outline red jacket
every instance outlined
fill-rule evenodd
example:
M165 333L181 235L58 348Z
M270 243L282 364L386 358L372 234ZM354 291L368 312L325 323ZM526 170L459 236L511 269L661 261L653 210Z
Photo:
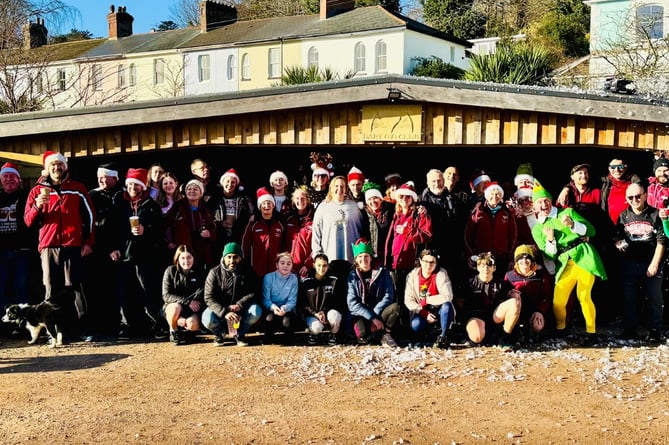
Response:
M507 268L507 263L512 257L516 246L517 230L515 218L511 211L502 203L502 208L493 215L485 202L481 202L476 205L467 222L465 229L465 251L468 257L490 251L498 261L498 268Z
M408 215L403 215L399 213L395 212L387 237L385 250L387 258L385 263L387 268L395 270L412 270L415 266L415 262L419 252L432 238L432 225L430 217L427 213L419 214L415 209L410 211Z
M196 211L192 210L190 205L187 199L183 198L173 205L167 215L168 237L176 246L185 245L194 251L196 261L209 267L216 265L218 261L214 259L213 250L216 239L216 224L210 212L204 205L204 200ZM203 229L208 229L210 233L210 238L201 238L200 233Z
M248 223L242 239L242 247L245 259L250 260L251 268L258 277L263 277L268 273L276 270L276 255L281 252L284 245L284 235L285 229L283 224L280 220L276 210L270 221L266 220L256 213L251 218Z
M27 226L40 225L38 249L40 251L49 247L81 247L85 244L93 248L94 240L95 212L91 200L86 189L83 184L66 177L59 186L52 186L47 178L43 177L30 191L27 199L24 216L24 220ZM50 189L49 201L45 209L40 209L34 204L42 188Z
M659 183L655 176L648 178L649 184L647 191L647 201L648 205L654 207L658 209L669 208L669 187Z
M313 218L313 208L312 206L307 215L301 217L294 213L290 213L287 217L285 222L284 251L289 251L293 259L293 272L298 273L303 266L309 269L313 266L313 259L311 256L312 251L311 246Z

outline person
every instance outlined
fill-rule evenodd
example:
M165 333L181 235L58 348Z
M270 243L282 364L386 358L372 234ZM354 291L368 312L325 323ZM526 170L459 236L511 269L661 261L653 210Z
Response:
M148 171L142 168L129 168L126 174L125 184L126 188L123 198L117 202L114 211L114 221L115 247L109 256L121 265L116 281L116 293L118 309L121 316L118 334L118 340L126 340L150 329L157 340L167 339L168 334L161 311L160 276L164 266L162 259L156 260L155 253L163 241L164 229L162 213L157 203L149 197L146 186ZM131 289L138 291L135 295Z
M330 181L330 171L323 167L318 167L312 171L312 179L310 185L309 192L310 200L315 208L327 197Z
M366 204L362 211L363 220L361 232L362 237L368 240L374 252L373 261L384 263L386 256L386 248L385 244L395 211L395 206L389 202L384 200L381 191L381 186L371 181L366 181L363 187L363 191Z
M551 277L536 261L536 251L534 245L523 244L518 246L514 252L514 267L505 273L504 280L520 292L521 298L521 311L519 323L525 328L524 334L529 341L537 342L540 335L548 324L552 324L552 297L553 293Z
M146 185L149 195L151 199L156 200L158 196L160 188L161 178L164 173L165 173L164 169L160 163L154 163L148 168L147 181Z
M417 265L408 275L406 279L406 289L404 295L404 302L411 315L410 324L413 331L417 333L427 333L431 327L438 335L434 344L437 348L446 349L450 346L448 334L455 317L455 310L453 304L453 292L451 282L447 272L444 268L439 267L439 255L436 249L427 248L422 250L419 254Z
M536 179L532 196L538 220L532 230L533 237L538 248L545 256L556 263L556 271L553 298L553 309L558 337L564 337L566 332L567 304L572 290L576 287L576 295L581 307L585 323L586 335L581 342L583 346L591 346L597 342L596 329L596 309L591 296L591 292L597 277L606 281L607 275L598 252L588 239L595 234L595 229L590 223L572 208L565 208L559 211L552 204L552 197Z
M201 318L203 325L214 334L214 346L221 346L225 344L225 334L232 336L238 346L248 346L245 336L261 317L263 308L255 301L257 289L256 279L245 264L241 247L238 243L230 242L224 246L220 263L209 271L206 278L204 290L204 297L206 306Z
M222 192L216 202L209 201L214 209L213 213L217 226L218 251L222 250L221 246L225 246L228 242L235 242L240 243L249 219L253 212L252 204L240 185L240 179L235 169L231 168L222 175L219 182L222 188Z
M277 170L270 175L269 182L277 211L282 215L284 215L290 211L291 207L291 203L287 196L290 196L289 187L289 183L287 175L283 171Z
M82 268L82 258L91 255L95 239L95 212L89 195L84 185L70 177L66 158L59 152L46 151L43 155L44 170L36 185L29 192L24 212L24 220L27 227L39 227L38 250L40 254L45 290L45 300L64 310L62 317L66 326L66 334L76 336L80 334L79 320L85 315L86 303L81 290Z
M166 215L175 203L182 199L184 196L180 189L180 183L176 176L170 172L165 172L160 179L160 184L156 200L160 207L163 215Z
M95 211L95 221L96 245L91 254L84 261L84 277L82 285L87 302L87 313L83 320L87 334L84 338L85 341L93 341L97 336L105 334L118 328L116 319L113 315L116 307L116 297L112 286L100 286L99 271L103 271L110 276L115 277L118 273L118 263L112 260L110 255L115 248L115 238L113 224L113 213L118 201L123 200L123 189L119 180L119 171L114 163L104 163L99 165L96 174L98 187L89 191L89 195Z
M629 185L633 183L641 183L640 177L629 170L627 163L623 159L617 158L612 158L608 165L608 174L601 178L602 182L601 193L601 207L608 215L614 225L618 224L618 217L628 206L626 198L626 190Z
M207 162L200 158L196 158L191 161L190 169L194 179L196 179L203 183L205 187L204 200L212 213L216 210L220 197L220 192L215 181L211 182L211 168Z
M325 329L329 329L328 345L337 345L343 317L341 312L336 309L334 290L336 286L337 277L328 273L329 265L328 256L319 253L314 260L313 266L306 276L301 277L298 288L298 307L309 332L308 345L317 345L320 337Z
M399 304L395 302L395 288L389 272L383 266L373 267L372 262L373 251L368 241L361 238L351 245L355 260L355 267L350 271L347 281L347 303L352 319L353 328L358 344L364 345L372 343L394 347L399 346L393 336L393 331L399 322L400 316Z
M400 174L396 172L392 172L387 174L384 178L386 189L384 195L384 201L388 202L394 205L396 204L396 198L395 193L398 188L402 185L402 178Z
M11 303L29 303L28 286L28 279L32 256L36 252L35 245L35 233L27 227L24 218L24 214L27 198L27 193L21 185L21 179L18 166L8 161L0 169L0 183L3 187L0 191L0 308L4 308Z
M654 175L648 178L647 199L648 205L660 210L669 208L669 159L663 157L659 157L654 162L652 168ZM664 214L665 212L660 212Z
M280 216L276 209L272 195L264 186L257 190L257 209L249 220L242 239L242 247L245 258L250 258L250 266L257 277L263 277L276 269L276 258L284 246L285 228Z
M626 190L627 208L620 213L614 238L615 245L622 255L622 277L624 302L622 339L634 339L638 338L640 288L644 290L644 297L642 301L646 301L646 312L648 333L647 340L652 343L662 342L663 303L662 286L663 275L662 264L666 248L667 239L664 232L658 210L647 205L645 189L639 183L631 183Z
M491 252L494 256L497 263L502 265L504 270L499 272L500 279L513 262L511 257L516 246L517 230L515 217L503 200L504 192L501 186L495 182L490 182L484 192L485 200L476 204L465 227L465 252L468 258L473 258L484 252Z
M533 170L530 163L523 163L518 166L514 182L516 190L507 204L508 207L514 215L517 228L517 241L518 245L525 244L534 244L531 232L531 228L536 222L536 217L534 213L533 204L531 199L534 182Z
M470 278L463 297L457 306L461 306L462 317L469 341L477 345L482 343L486 338L491 339L494 335L488 335L492 332L499 331L498 344L503 351L508 352L515 348L515 329L520 318L522 305L520 292L496 276L495 271L497 262L493 254L488 251L477 256L476 263L477 275Z
M365 177L363 173L358 167L352 166L347 175L347 180L350 196L350 198L358 204L359 208L363 208L365 204L365 197L362 189L365 181Z
M385 263L386 268L392 270L397 301L403 301L403 296L406 285L405 279L407 275L414 267L418 253L432 240L432 229L431 218L424 207L418 205L418 198L412 181L409 181L396 190L397 202L392 222L387 235L385 247L386 256Z
M471 177L470 183L470 193L468 201L468 209L473 210L478 203L485 201L485 190L492 181L491 177L483 170L475 169Z
M214 247L217 235L216 224L203 199L204 193L204 186L199 180L193 179L185 185L185 197L176 203L166 216L166 221L168 238L168 246L186 245L200 261L205 270L215 265Z
M309 193L304 189L298 187L293 191L291 201L292 204L291 209L285 216L285 225L284 250L290 251L293 259L293 271L303 278L312 267L314 260L311 255L311 244L314 209L309 200Z
M169 327L169 340L177 346L186 343L186 332L198 332L200 328L200 314L204 305L204 274L202 268L196 264L194 252L185 245L181 245L176 248L173 260L173 265L168 266L164 272L162 282L162 297L164 302L163 311Z
M292 258L289 252L280 252L276 257L276 266L274 271L266 274L263 278L263 307L266 313L265 320L265 344L273 343L274 336L277 331L284 331L284 344L288 345L294 343L294 332L296 328L296 313L298 289L298 278L292 271Z

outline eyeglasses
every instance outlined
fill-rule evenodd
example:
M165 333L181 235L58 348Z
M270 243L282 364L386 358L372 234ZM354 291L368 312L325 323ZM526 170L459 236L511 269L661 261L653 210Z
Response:
M613 170L617 170L621 171L625 169L626 167L626 165L622 164L618 165L609 165L609 169Z
M634 200L640 200L642 198L643 194L639 194L637 195L631 196L627 196L627 200L631 201Z

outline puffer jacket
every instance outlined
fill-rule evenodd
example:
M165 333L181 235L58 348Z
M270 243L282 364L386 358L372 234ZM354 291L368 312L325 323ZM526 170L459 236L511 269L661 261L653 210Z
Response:
M201 268L195 267L190 270L185 272L175 265L170 265L164 272L162 284L162 296L165 303L178 303L184 305L188 305L193 300L204 303L204 277Z
M244 268L233 271L226 268L221 258L220 264L210 270L206 278L204 290L204 299L209 309L213 312L220 318L224 317L227 312L229 306L236 304L243 308L247 307L254 302L257 289L257 284L256 277L250 272Z

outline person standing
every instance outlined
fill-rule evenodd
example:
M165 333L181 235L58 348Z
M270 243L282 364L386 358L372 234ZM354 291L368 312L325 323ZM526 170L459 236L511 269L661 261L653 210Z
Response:
M30 190L25 207L24 220L28 227L40 227L39 232L38 250L40 254L45 290L45 300L65 309L64 318L78 324L71 315L74 309L79 319L85 315L86 305L81 289L82 269L82 258L92 253L95 234L95 211L88 192L83 184L70 178L66 158L60 153L48 151L43 154L44 170L36 185ZM79 335L80 326L68 326L70 330L70 335Z
M220 252L225 245L230 242L235 242L240 243L249 219L253 212L253 207L247 195L243 193L243 189L240 185L240 179L235 169L231 168L224 173L220 178L221 192L215 201L209 201L208 203L213 209L214 220L216 221L218 230L217 238L219 247L217 250Z
M356 202L361 209L365 206L365 196L362 190L363 186L365 182L365 177L362 171L356 167L354 165L349 171L347 175L347 180L350 196L350 198Z
M276 259L284 245L285 227L279 214L276 210L274 200L270 192L263 187L257 190L257 210L249 220L242 239L242 247L245 258L250 259L250 266L258 278L262 278L267 274L276 270Z
M658 210L647 205L645 191L640 184L632 183L626 189L627 208L620 213L614 239L616 248L622 253L622 275L624 302L622 339L636 339L639 319L638 312L640 295L638 290L643 289L645 295L648 333L647 340L652 343L659 343L662 339L663 302L662 287L663 274L662 263L666 247L666 240Z

